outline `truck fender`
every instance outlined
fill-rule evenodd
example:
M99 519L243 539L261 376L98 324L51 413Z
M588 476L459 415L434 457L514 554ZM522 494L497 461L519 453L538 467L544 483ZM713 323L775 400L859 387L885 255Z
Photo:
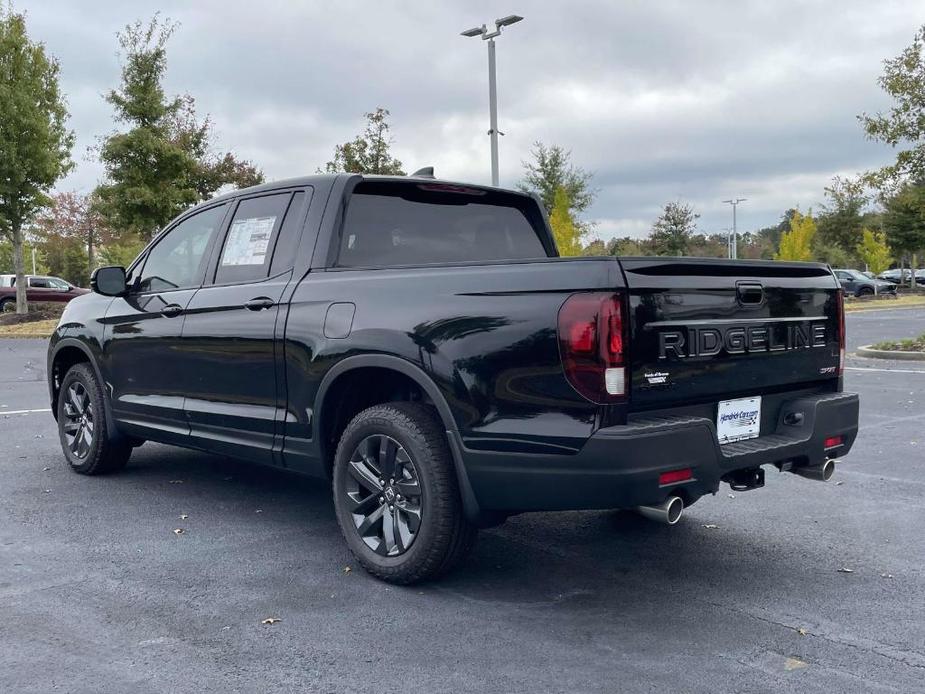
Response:
M446 433L449 448L456 473L465 514L467 519L474 523L480 523L482 514L474 493L463 461L459 433L447 401L437 386L426 372L415 364L396 356L380 354L368 354L347 357L341 360L325 374L315 398L315 410L319 415L315 420L314 440L321 440L323 410L321 406L330 387L338 377L352 370L365 367L374 367L388 369L398 372L414 381L427 395L436 408Z
M69 348L76 348L82 352L86 358L103 389L106 423L111 439L119 435L112 413L109 387L101 372L98 362L90 348L83 341L73 337L60 338L49 355L47 362L47 374L49 389L49 394L53 417L57 420L57 399L54 394L54 381L53 366L57 356L62 349Z

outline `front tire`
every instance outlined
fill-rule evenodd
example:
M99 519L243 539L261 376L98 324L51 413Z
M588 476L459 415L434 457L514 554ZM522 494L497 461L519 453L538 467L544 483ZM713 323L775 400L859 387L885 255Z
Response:
M114 472L124 467L127 463L132 451L131 445L124 439L110 436L106 423L104 393L91 366L83 363L74 366L67 372L62 382L57 405L59 437L66 460L71 469L79 474L94 475Z
M338 522L349 547L363 567L374 576L390 583L407 585L442 575L459 563L472 548L478 531L464 517L458 484L445 433L431 408L418 403L394 402L372 407L361 412L351 421L342 435L335 458L333 474L334 503Z
M859 289L857 295L859 297L872 296L874 293L874 289L870 287L864 286Z

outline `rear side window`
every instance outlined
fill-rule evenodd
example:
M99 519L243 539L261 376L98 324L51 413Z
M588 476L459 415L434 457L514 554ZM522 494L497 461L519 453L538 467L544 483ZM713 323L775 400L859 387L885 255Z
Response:
M546 229L537 205L531 198L509 193L437 183L364 182L357 185L349 200L342 230L337 265L344 267L366 267L541 258L548 256L541 239Z
M307 193L300 191L293 195L274 248L270 270L270 275L273 276L290 269L294 266L294 259L297 247L301 237L301 225Z
M275 241L291 198L291 192L241 200L238 206L227 232L215 277L215 284L257 281L268 276Z

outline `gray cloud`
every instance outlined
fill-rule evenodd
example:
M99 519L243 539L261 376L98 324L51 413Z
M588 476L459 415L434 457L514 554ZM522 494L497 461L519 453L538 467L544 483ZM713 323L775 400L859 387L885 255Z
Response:
M488 2L373 3L354 0L326 3L203 1L194 3L163 0L161 13L182 23L169 46L168 91L193 93L202 112L213 115L220 144L258 162L271 180L311 172L329 158L335 143L351 138L362 125L362 113L379 105L391 109L397 154L409 169L433 163L442 177L485 182L488 178L486 55L483 42L458 36L462 29L514 11L527 18L498 39L502 183L515 183L533 140L561 144L572 151L574 163L594 172L599 195L590 213L601 235L644 234L666 200L681 199L694 203L706 232L729 226L729 210L720 201L733 195L749 198L739 211L743 229L775 223L785 208L817 206L831 176L863 170L889 160L890 150L865 140L854 116L886 105L876 82L882 60L901 51L925 17L918 2L841 2L635 2L517 3L504 7ZM84 150L115 126L102 95L119 81L115 33L125 23L151 15L150 2L100 0L93 3L46 0L16 4L28 13L30 33L59 58L77 139L77 168L60 187L87 190L101 177L101 168Z

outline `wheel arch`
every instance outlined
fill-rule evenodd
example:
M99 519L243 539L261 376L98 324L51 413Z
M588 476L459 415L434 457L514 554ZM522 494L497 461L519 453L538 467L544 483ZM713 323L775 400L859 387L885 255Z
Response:
M62 338L55 345L48 358L48 375L50 402L53 415L57 421L57 407L61 381L69 369L79 363L86 363L90 365L103 390L107 430L113 433L117 431L111 411L110 393L97 361L91 349L81 340L74 338Z
M413 363L396 356L379 354L348 356L333 366L324 376L315 398L315 422L313 435L318 442L322 459L326 466L334 453L325 433L331 431L332 421L338 416L331 396L336 394L356 376L363 373L394 374L415 386L424 397L423 401L433 405L444 429L460 489L464 510L468 519L473 522L478 522L481 515L480 509L470 483L463 459L457 426L448 403L437 385L425 371Z

